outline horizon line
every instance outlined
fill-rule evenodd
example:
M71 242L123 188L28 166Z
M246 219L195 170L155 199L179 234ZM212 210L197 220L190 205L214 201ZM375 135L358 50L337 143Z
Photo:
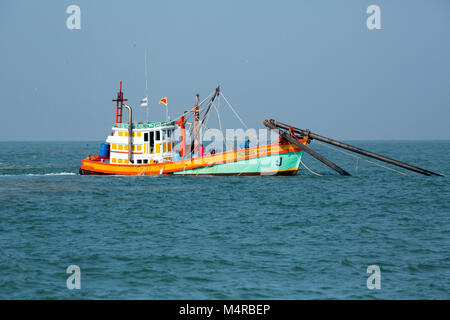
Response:
M395 138L393 139L338 139L341 141L412 141L410 142L417 141L450 141L450 138L443 138L421 139L399 139ZM0 143L7 142L103 142L106 140L0 140ZM316 139L312 139L313 142Z

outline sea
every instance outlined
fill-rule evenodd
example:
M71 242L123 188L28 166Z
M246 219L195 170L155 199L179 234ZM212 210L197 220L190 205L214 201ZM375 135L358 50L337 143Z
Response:
M425 176L377 162L380 166L335 150L313 141L310 146L349 172L352 176L341 176L307 154L302 158L303 163L297 176L218 177L206 176L80 176L78 172L81 161L88 154L98 154L100 142L0 142L0 299L450 299L450 141L346 141L353 145L446 175L446 177Z

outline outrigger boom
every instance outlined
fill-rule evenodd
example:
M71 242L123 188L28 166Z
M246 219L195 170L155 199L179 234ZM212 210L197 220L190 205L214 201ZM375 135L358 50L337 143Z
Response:
M272 129L278 128L283 136L286 138L288 138L287 132L284 130L288 130L292 134L296 133L301 135L305 140L310 141L314 139L360 154L369 157L388 163L401 167L405 169L429 176L432 175L439 176L443 177L444 175L437 173L411 165L400 161L389 158L378 154L358 148L342 142L313 133L308 130L304 130L279 122L275 120L271 119L272 120L265 120L264 125ZM341 174L346 175L349 175L335 164L330 165L325 162L321 160L322 161ZM308 152L308 150L303 147L304 150ZM310 151L309 153L314 156ZM294 143L291 139L290 141Z

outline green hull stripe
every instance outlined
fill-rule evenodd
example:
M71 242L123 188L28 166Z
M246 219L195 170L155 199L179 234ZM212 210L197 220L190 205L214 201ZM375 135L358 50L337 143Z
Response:
M299 166L303 151L296 152L293 152L281 154L276 154L257 158L241 160L235 162L231 162L194 169L174 172L174 174L218 174L240 174L260 172L262 173L266 172L269 174L276 174L277 171L297 170Z

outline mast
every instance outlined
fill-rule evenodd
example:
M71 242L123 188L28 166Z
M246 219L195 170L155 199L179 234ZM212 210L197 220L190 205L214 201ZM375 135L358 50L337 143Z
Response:
M148 76L147 59L147 48L145 48L145 55L144 59L145 67L145 91L147 99L146 116L146 122L150 121L149 120L149 110L148 93Z
M209 103L207 108L201 121L200 122L198 107L200 103L200 99L199 94L196 94L196 105L194 105L194 131L193 144L192 142L193 148L191 147L193 153L197 153L198 149L199 140L198 138L199 132L198 132L202 125L203 125L206 118L211 109L212 106L217 96L218 98L220 94L220 86L215 89L215 92Z
M122 123L123 106L123 102L129 100L123 98L122 85L122 81L120 81L120 89L118 93L117 94L117 99L114 99L111 101L116 102L116 123Z
M219 97L220 93L220 86L218 86L215 90L215 92L209 103L203 116L202 120L199 120L199 114L198 110L199 100L199 96L197 93L197 103L194 107L195 116L194 127L194 153L196 153L198 149L198 132L199 128L201 130L206 118L208 115L213 105L216 98L217 97Z
M200 124L202 125L204 122L207 116L211 109L212 105L213 105L216 98L217 97L219 97L220 93L220 86L219 86L215 89L215 93L211 99L206 110L202 120L201 120Z
M194 106L194 141L193 146L194 144L193 152L194 154L197 153L198 145L198 132L197 134L198 128L199 113L198 111L199 99L199 94L196 94L196 103Z

